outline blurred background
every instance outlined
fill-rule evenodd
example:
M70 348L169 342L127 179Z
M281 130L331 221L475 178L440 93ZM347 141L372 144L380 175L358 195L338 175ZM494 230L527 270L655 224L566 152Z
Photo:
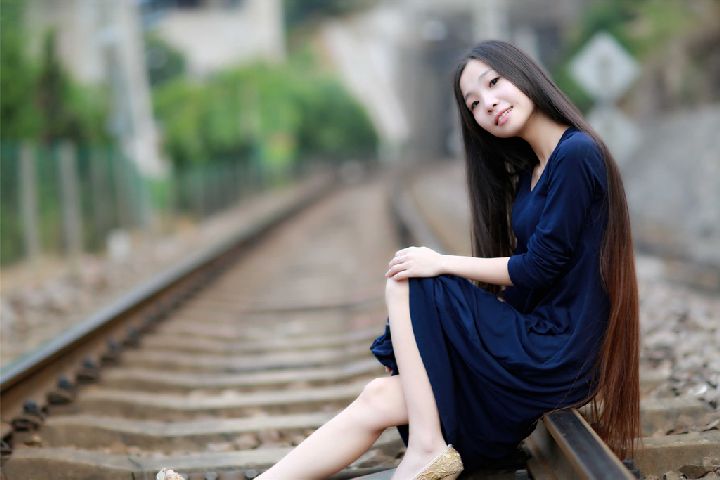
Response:
M623 170L638 250L696 268L691 273L697 288L717 293L720 263L720 2L716 0L392 0L0 0L0 193L1 331L3 364L22 355L117 295L233 228L232 211L263 196L277 195L327 170L341 166L346 172L389 169L395 166L442 162L461 173L461 152L450 79L457 58L476 41L492 37L513 42L538 60L603 135Z

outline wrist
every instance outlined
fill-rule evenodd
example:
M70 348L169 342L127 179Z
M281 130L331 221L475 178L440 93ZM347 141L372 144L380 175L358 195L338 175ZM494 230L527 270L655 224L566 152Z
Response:
M449 274L449 255L445 255L441 254L440 257L439 270L438 274L441 275L445 274Z

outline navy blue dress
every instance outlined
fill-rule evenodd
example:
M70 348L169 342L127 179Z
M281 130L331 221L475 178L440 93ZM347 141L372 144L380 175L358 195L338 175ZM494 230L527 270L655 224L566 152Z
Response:
M515 452L518 444L531 432L538 418L547 411L580 402L591 394L594 386L595 363L609 315L609 299L601 283L600 252L603 234L607 224L606 173L600 148L586 133L571 127L564 132L535 187L530 191L531 171L520 174L511 220L517 243L507 267L513 285L503 291L503 300L463 278L451 275L410 279L410 312L416 342L434 393L445 441L454 445L468 470L499 461ZM385 332L372 343L371 350L381 363L399 374L387 325ZM399 431L407 444L407 426L400 426Z

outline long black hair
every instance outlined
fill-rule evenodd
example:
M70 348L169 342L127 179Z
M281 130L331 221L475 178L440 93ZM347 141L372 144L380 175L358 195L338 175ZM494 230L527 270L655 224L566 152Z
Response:
M608 223L604 235L599 259L603 285L611 304L607 329L598 360L598 386L593 399L595 426L601 436L619 456L633 452L635 438L639 432L639 380L638 376L639 348L639 323L638 292L628 206L619 169L608 148L578 110L537 63L521 50L508 42L489 40L477 44L460 60L454 75L453 86L459 114L466 159L466 168L472 223L471 235L473 255L481 257L505 257L511 255L516 245L510 219L512 203L517 191L518 173L538 165L539 160L527 142L520 137L498 138L481 128L466 105L459 84L461 74L470 59L480 60L512 83L530 99L536 109L558 124L571 125L591 136L601 150L607 172L608 190ZM499 286L479 283L482 287L494 293L499 293Z

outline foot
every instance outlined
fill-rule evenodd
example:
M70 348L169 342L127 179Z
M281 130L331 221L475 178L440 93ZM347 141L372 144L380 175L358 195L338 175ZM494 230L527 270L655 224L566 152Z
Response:
M419 478L423 480L429 480L442 479L453 473L459 473L462 469L462 464L456 451L450 446L444 445L429 451L423 451L421 452L416 449L408 449L400 464L398 466L391 480L406 480L410 479L415 480ZM432 473L437 470L438 475Z

